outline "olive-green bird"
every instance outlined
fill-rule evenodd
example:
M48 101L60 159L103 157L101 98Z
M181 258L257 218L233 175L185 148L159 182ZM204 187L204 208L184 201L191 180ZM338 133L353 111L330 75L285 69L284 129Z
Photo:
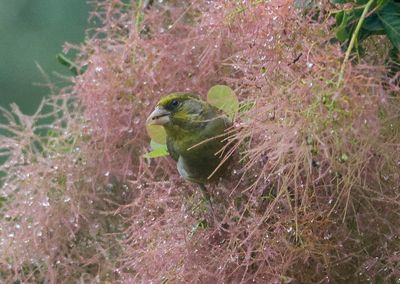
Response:
M167 147L171 156L177 163L177 167L178 171L183 178L189 181L199 184L207 199L210 199L203 184L217 180L223 174L226 169L226 161L214 174L213 172L221 163L223 156L219 152L225 144L222 140L226 137L225 130L230 127L232 123L225 113L201 99L197 95L190 93L173 93L162 98L158 103L154 110L147 119L147 124L160 125L164 126L167 136Z

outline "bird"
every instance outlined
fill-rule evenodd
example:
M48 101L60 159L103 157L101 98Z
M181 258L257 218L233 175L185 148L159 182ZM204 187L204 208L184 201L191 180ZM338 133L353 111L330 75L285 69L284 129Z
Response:
M176 92L165 96L160 99L152 113L148 117L146 121L148 125L161 125L165 129L167 149L170 155L177 163L177 169L180 175L186 180L199 185L205 198L211 203L210 195L205 185L211 183L216 183L225 173L229 163L229 159L225 159L222 150L226 144L227 130L232 126L232 122L226 114L214 106L201 99L197 94L186 92Z

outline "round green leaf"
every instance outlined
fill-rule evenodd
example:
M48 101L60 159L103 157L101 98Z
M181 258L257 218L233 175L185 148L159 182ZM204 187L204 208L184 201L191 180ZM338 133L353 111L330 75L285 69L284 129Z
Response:
M146 129L149 136L152 140L159 144L166 144L166 133L163 127L159 125L146 125Z
M239 107L239 101L233 90L229 87L225 85L218 85L214 86L208 91L207 98L208 103L216 107L224 112L225 112L232 120L238 111Z
M387 36L391 42L394 47L398 50L400 50L400 3L396 3L395 1L386 1L388 2L381 11L378 12L378 16L381 21Z

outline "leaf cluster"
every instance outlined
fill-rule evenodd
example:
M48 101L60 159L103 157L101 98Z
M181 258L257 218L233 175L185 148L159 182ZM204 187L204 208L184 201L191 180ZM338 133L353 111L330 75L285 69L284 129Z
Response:
M337 40L344 44L344 47L348 47L352 37L355 37L355 48L358 53L362 54L363 52L360 46L361 42L374 35L379 35L386 36L390 41L394 50L398 53L400 49L400 4L394 0L355 0L332 0L332 3L336 4L341 9L333 12L336 21L335 28L335 35ZM356 27L360 23L360 29L356 31ZM366 14L364 17L363 13L366 9Z

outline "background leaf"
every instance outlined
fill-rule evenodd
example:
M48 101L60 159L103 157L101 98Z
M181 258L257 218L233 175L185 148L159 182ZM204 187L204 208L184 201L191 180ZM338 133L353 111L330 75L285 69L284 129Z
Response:
M225 85L214 85L209 91L207 95L207 102L216 107L224 112L225 112L232 120L238 111L239 107L239 101L233 90L229 87Z
M146 158L155 158L162 157L170 155L169 154L167 147L165 144L160 144L152 140L151 139L150 145L152 149L153 150L143 155Z
M343 10L336 15L336 28L337 26L336 34L336 38L341 42L343 42L349 39L350 35L348 31L347 30L347 26L349 18L349 17Z
M330 2L333 4L344 4L349 2L349 0L331 0Z
M362 28L370 32L376 33L380 33L384 32L384 27L382 24L382 23L377 14L373 14L365 19L364 23Z
M166 144L166 133L163 127L159 125L146 125L146 129L149 136L152 140L159 144L164 145Z
M387 5L385 5L383 9L378 12L378 16L381 21L387 35L389 39L393 45L397 50L400 50L400 3L395 3L394 1L390 1Z

